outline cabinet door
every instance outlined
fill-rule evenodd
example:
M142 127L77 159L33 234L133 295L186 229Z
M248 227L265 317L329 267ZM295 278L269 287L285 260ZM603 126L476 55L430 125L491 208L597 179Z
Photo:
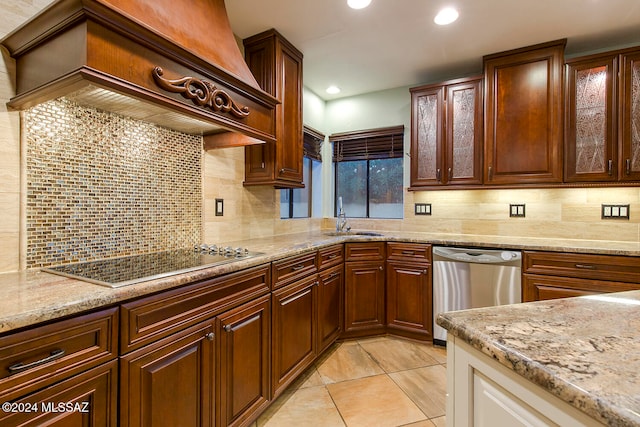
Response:
M385 331L385 288L384 261L364 261L360 262L345 262L345 334L357 336L359 331L363 334L381 332Z
M622 145L620 161L622 168L621 180L640 180L640 50L622 55L620 60L621 74L620 89L621 111L620 129Z
M317 323L318 345L318 353L320 353L331 345L338 337L342 330L344 306L343 299L344 290L343 269L343 265L338 265L330 269L321 272L319 276L318 293L318 319Z
M564 61L564 46L565 40L488 56L484 58L485 74L485 93L484 184L553 183L562 181L562 140L563 136L562 99L562 69Z
M467 79L459 83L447 86L446 98L447 102L446 137L446 166L443 172L443 181L449 184L482 184L482 122L483 118L482 101L482 78Z
M132 426L146 427L159 426L214 426L214 387L215 383L214 330L213 322L204 322L180 332L121 357L120 416L121 427Z
M13 400L12 403L15 407L15 411L0 411L0 426L22 426L89 427L113 427L117 425L117 359L109 362L43 389L25 397Z
M386 278L387 294L386 311L388 328L393 329L400 333L408 332L420 335L420 338L427 339L432 337L432 294L431 277L428 264L418 264L399 261L388 261Z
M444 100L445 92L443 86L430 87L418 88L411 91L412 104L411 157L411 187L418 187L441 184L442 168L444 128Z
M273 292L272 335L272 384L273 396L275 397L307 367L313 362L316 354L316 310L317 274L279 289Z
M607 55L605 56L594 56L568 62L566 66L565 82L566 92L565 143L565 180L570 182L589 181L614 181L618 179L617 166L617 127L615 122L614 83L617 77L617 55Z
M267 295L225 313L219 317L219 339L220 355L219 360L220 398L219 415L220 419L219 426L225 426L245 425L249 420L257 417L260 411L268 405L270 394L269 384L270 360L270 297Z
M276 133L277 137L276 152L276 180L300 184L303 179L303 137L302 112L302 55L285 41L280 40L281 49L277 53L277 72L276 97L282 102L276 106Z

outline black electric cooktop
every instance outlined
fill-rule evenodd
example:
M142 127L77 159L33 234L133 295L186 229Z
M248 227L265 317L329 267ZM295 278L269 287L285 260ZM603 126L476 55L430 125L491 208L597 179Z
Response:
M250 258L262 254L243 249L215 252L201 251L197 249L179 249L160 252L66 265L42 269L45 271L109 287L119 287L165 277L176 274Z

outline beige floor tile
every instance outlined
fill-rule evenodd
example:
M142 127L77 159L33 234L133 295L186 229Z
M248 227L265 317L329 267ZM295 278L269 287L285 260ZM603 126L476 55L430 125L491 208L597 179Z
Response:
M400 427L434 427L434 424L429 420L424 420L417 422L403 425L403 426Z
M402 391L386 374L326 385L329 392L348 427L367 427L386 426L393 427L427 419L425 415Z
M430 420L436 427L446 427L446 417L444 416L441 417L433 418Z
M441 365L436 365L407 371L388 374L392 379L429 418L439 417L445 415L446 403L446 368Z
M315 387L320 386L325 386L322 378L315 367L310 368L297 379L292 387L296 389L301 388Z
M359 343L383 369L388 373L434 365L438 363L428 350L434 351L432 344L427 344L401 339L390 338L385 340Z
M438 361L438 363L445 364L446 362L446 348L441 346L428 346L425 351Z
M290 393L286 393L279 397L263 415L258 418L257 427L282 427L307 426L312 425L315 427L340 427L345 425L326 388L323 386L319 387L302 388Z
M327 358L323 360L317 365L317 369L324 383L327 384L366 377L384 373L384 372L361 346L356 342L345 342L335 349Z

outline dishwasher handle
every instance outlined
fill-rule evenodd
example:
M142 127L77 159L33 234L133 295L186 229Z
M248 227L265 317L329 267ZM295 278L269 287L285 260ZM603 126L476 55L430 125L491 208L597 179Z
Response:
M487 264L504 264L511 265L515 264L520 265L522 256L520 251L506 250L478 249L450 247L433 247L433 261L444 261Z

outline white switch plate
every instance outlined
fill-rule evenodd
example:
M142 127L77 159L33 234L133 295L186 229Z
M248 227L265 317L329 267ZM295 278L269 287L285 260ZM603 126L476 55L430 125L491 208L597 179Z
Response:
M224 212L224 203L223 199L216 198L215 201L215 216L223 216Z

